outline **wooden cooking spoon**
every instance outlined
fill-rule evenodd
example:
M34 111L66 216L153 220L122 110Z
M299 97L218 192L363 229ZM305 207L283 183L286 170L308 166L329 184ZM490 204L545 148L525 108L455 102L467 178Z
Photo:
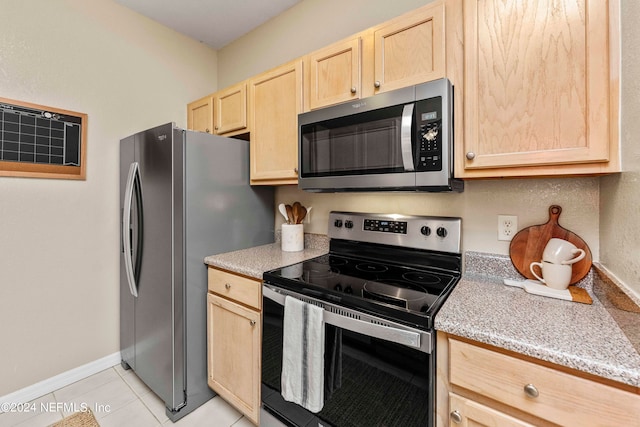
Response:
M287 204L285 207L288 219L288 223L291 224L293 224L293 211L292 206Z

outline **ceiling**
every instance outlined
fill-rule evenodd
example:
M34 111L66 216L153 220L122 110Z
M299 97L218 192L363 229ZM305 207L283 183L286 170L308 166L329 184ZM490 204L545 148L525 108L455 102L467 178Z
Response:
M181 33L204 43L215 49L221 48L296 4L302 0L114 0L118 3Z

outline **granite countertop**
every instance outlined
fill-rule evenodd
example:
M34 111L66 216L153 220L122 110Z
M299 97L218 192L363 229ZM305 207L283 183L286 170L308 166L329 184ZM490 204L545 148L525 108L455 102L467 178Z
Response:
M503 278L524 280L511 265L509 257L466 252L465 257L465 273L435 318L435 326L437 330L481 342L636 387L640 387L640 337L636 333L640 324L640 311L635 303L621 305L616 299L620 297L601 276L593 271L576 285L587 289L594 302L590 305L528 294L523 289L507 286L502 283Z
M305 234L304 250L297 252L282 252L281 245L278 234L275 243L264 245L242 250L209 256L204 259L205 264L222 269L258 279L262 279L263 273L270 270L297 263L325 254L329 251L328 237L321 235Z
M523 289L505 286L501 279L523 279L513 267L508 256L466 252L465 257L465 271L462 278L436 316L434 325L437 330L484 343L636 387L640 387L640 310L636 301L629 303L616 286L593 271L577 285L587 290L594 302L590 305L527 294ZM258 279L262 279L263 272L300 262L327 253L330 245L326 236L305 234L305 250L298 252L283 252L277 237L277 243L206 257L205 264Z

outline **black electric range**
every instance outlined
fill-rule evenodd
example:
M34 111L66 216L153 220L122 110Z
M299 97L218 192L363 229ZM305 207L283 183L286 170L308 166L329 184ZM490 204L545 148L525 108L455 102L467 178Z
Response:
M266 272L263 277L264 282L321 300L423 329L433 329L433 317L459 279L461 272L460 240L461 236L461 218L354 213L348 212L331 212L329 220L330 253L306 261Z

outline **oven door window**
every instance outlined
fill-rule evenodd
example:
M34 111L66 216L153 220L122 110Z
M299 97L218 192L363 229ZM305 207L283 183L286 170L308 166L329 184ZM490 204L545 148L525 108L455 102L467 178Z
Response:
M351 175L393 173L405 172L402 156L401 133L403 106L400 105L307 125L301 126L301 169L303 177L340 176Z
M282 368L282 339L284 308L265 298L263 308L263 347L262 366L263 400L266 407L295 425L308 425L368 427L373 426L423 427L432 425L433 398L431 374L433 367L430 355L407 347L355 333L329 325L325 325L325 368L324 389L325 401L323 409L318 414L313 414L292 403L284 401L280 395L281 390L280 379Z

